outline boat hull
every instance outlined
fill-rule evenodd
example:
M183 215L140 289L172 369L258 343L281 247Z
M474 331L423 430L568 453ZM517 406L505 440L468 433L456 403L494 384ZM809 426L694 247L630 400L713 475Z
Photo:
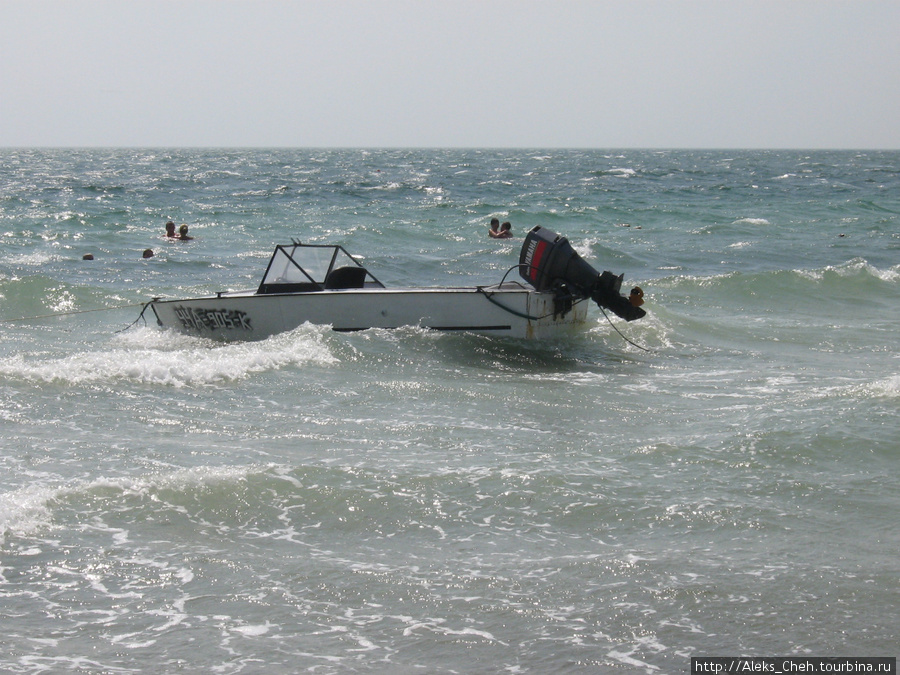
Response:
M553 293L536 291L514 284L499 287L473 288L376 289L349 289L303 293L263 294L248 292L223 293L212 297L180 300L154 300L150 305L160 325L180 332L222 340L258 340L293 329L305 323L329 325L336 331L355 331L377 328L393 329L403 326L418 326L434 330L467 332L524 339L538 339L558 336L581 329L586 321L586 302L577 302L563 315L555 314L555 297Z

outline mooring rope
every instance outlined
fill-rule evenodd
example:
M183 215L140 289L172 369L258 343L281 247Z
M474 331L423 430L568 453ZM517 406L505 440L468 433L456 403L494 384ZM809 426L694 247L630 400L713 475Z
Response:
M95 312L110 311L127 308L144 306L144 311L150 303L135 303L132 304L103 308L53 313L51 314L12 318L0 319L0 323L20 322L37 320Z
M115 334L121 333L129 329L135 325L139 321L144 318L144 314L146 310L156 299L154 299L143 304L142 310L136 319L130 324L122 329L115 331ZM136 305L130 305L127 307L138 306ZM146 319L144 319L145 323L146 326Z
M642 346L634 342L624 335L612 321L608 315L603 307L598 304L598 306L606 319L613 328L620 336L624 340L629 344L637 348L649 353L653 353L653 350Z

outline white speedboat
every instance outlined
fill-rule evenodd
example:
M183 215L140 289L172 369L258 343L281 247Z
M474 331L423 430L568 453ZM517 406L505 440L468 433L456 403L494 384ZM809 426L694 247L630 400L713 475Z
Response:
M190 334L226 340L254 340L291 330L305 323L330 325L336 332L414 326L443 331L458 331L527 339L552 337L574 331L586 324L588 298L628 321L644 316L640 288L635 288L628 299L620 294L622 278L606 271L600 274L578 256L567 240L546 228L536 227L526 237L517 267L521 281L503 279L497 285L464 287L386 287L341 246L294 243L276 247L258 289L218 292L214 296L175 300L154 298L149 304L160 326Z

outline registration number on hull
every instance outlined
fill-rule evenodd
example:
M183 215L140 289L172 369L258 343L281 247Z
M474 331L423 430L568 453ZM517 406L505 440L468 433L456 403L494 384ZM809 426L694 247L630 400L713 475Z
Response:
M245 311L224 309L204 309L188 307L177 305L173 310L183 329L199 331L206 330L212 331L223 330L236 330L253 331L251 317Z

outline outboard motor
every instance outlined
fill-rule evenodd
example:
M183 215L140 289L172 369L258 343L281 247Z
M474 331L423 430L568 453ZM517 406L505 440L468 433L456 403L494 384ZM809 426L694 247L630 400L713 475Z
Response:
M538 225L532 229L526 237L520 255L519 274L538 291L547 291L591 298L602 308L608 309L621 318L630 321L644 317L647 313L639 307L643 302L643 292L638 286L632 290L629 298L624 297L620 290L624 275L617 276L607 270L600 274L576 253L566 238Z

